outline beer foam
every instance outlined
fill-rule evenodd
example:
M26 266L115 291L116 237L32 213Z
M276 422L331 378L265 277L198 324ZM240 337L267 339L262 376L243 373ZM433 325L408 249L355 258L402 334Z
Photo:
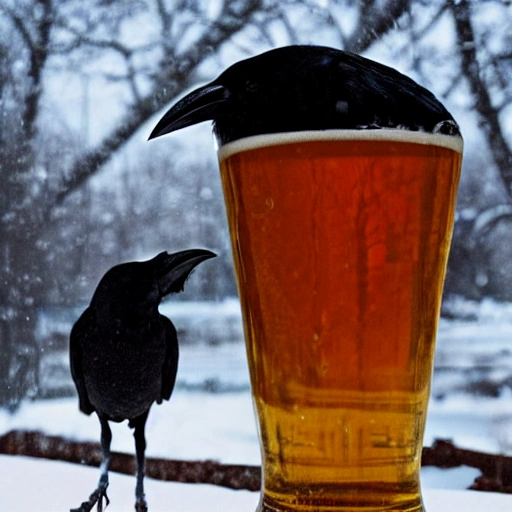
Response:
M222 160L237 153L262 147L282 145L292 143L319 141L342 141L353 140L403 142L437 146L447 148L459 153L463 152L463 140L460 136L446 135L442 134L398 129L377 129L371 130L339 129L331 130L316 130L257 135L236 140L228 143L218 148L218 159Z

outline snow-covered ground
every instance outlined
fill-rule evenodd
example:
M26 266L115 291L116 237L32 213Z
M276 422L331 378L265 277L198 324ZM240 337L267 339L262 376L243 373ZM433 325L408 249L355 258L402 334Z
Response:
M2 475L0 482L0 510L14 512L65 512L85 501L95 486L98 477L96 469L61 462L36 460L25 457L0 456L0 471ZM257 507L258 493L246 491L233 491L220 487L211 485L170 483L146 479L145 488L149 509L153 512L215 512L245 511L252 512ZM134 510L134 477L111 473L108 495L111 501L106 511L111 512L125 512Z
M51 461L40 461L24 457L9 457L0 455L0 469L2 476L0 483L0 510L18 512L48 512L65 511L77 506L89 495L97 480L97 470L91 468ZM228 512L255 511L258 501L258 493L245 491L235 491L210 485L169 483L146 479L145 487L149 508L153 512ZM423 493L427 511L438 512L452 512L457 509L466 512L481 512L489 510L496 512L511 512L512 499L509 495L471 491L443 490L426 488ZM126 512L133 509L134 497L134 477L112 473L110 477L109 497L111 501L107 512Z

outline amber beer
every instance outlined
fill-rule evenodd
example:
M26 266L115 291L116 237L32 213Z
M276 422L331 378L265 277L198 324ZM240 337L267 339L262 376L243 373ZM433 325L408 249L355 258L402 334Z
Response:
M433 362L434 346L461 162L461 138L397 130L352 131L348 130L255 136L221 146L219 157L243 313L254 402L256 407L263 458L263 496L259 511L313 510L318 511L422 511L419 467Z

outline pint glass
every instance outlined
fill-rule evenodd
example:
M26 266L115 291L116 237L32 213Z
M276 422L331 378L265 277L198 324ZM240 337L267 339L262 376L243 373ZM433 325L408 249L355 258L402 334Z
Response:
M258 419L262 458L262 493L259 511L422 511L419 469L432 370L435 340L461 163L461 137L390 129L376 130L332 130L259 135L224 144L218 151L243 315L253 398Z

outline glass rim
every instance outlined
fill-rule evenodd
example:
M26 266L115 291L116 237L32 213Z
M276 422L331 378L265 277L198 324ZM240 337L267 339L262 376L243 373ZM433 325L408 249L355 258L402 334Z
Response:
M446 148L462 154L463 150L463 139L459 136L417 131L413 131L396 128L397 129L345 129L313 130L279 133L256 135L239 139L225 144L217 148L218 159L222 160L237 153L262 147L283 145L291 143L319 141L345 141L349 140L366 141L385 141L402 142L436 146Z

